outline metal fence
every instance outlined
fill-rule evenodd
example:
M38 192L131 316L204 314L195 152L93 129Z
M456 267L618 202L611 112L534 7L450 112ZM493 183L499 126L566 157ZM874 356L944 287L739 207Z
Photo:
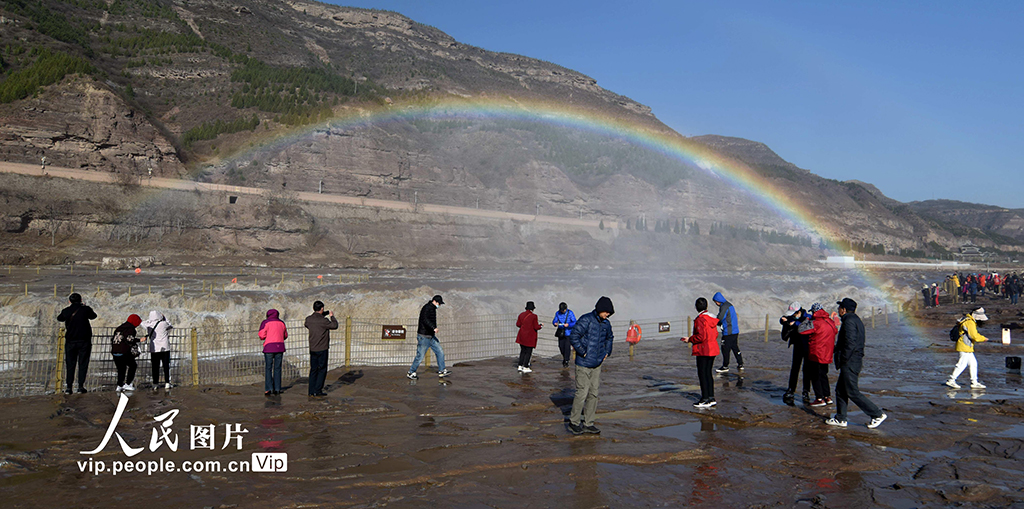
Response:
M265 364L257 324L175 329L170 330L171 353L170 378L174 385L243 385L262 382ZM64 349L64 331L56 326L34 327L0 325L0 398L51 393L62 389L67 382ZM331 334L328 369L346 366L408 366L416 354L416 318L374 319L341 318L338 329ZM471 321L439 322L439 337L448 364L518 355L516 316L512 315L476 316ZM642 328L644 342L678 338L690 334L692 316L635 319L612 319L615 343L624 343L629 326L634 322ZM86 386L87 390L112 389L116 384L116 370L108 343L114 328L95 328ZM289 336L282 365L282 377L286 382L308 375L309 363L307 334L302 321L285 321ZM540 332L535 356L552 357L560 354L551 323L543 322L545 326ZM764 334L779 330L778 317L767 316L763 319L747 319L740 323L741 332ZM136 386L149 386L151 365L147 344L143 343L136 378ZM867 327L899 322L900 314L886 312L862 316ZM383 339L385 327L405 327L405 339ZM437 365L428 355L426 366Z

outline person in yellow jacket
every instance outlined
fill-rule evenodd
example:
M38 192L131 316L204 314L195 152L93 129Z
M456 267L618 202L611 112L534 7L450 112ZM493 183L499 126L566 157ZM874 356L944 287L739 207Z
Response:
M977 321L988 321L984 308L978 308L960 320L960 336L956 344L956 350L960 356L951 377L946 381L946 385L954 389L959 389L960 385L956 381L958 377L966 368L970 367L971 389L982 389L986 387L978 381L977 373L978 367L974 352L974 343L988 341L985 337L977 332Z

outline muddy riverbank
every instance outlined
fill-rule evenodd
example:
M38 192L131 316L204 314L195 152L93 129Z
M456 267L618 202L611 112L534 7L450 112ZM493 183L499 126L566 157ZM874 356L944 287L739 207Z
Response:
M918 329L904 325L870 329L861 389L890 416L879 429L866 430L867 417L852 406L849 429L830 429L822 421L835 408L783 403L791 353L774 332L768 343L754 333L740 337L747 369L716 376L717 408L698 412L691 406L699 394L690 348L675 340L641 342L632 360L621 346L604 366L597 423L603 434L573 437L564 428L573 393L572 373L554 359L536 359L534 374L518 375L513 357L454 365L452 377L442 382L422 369L420 381L406 380L403 367L339 369L329 373L328 398L307 399L305 379L296 380L280 397L264 398L261 386L226 386L201 389L137 390L116 427L130 447L148 447L131 460L184 462L188 461L251 462L253 452L287 452L287 472L174 472L98 474L82 471L80 461L128 461L114 437L98 456L81 455L101 441L119 400L113 391L69 396L44 396L0 401L5 436L0 441L0 489L9 507L99 506L113 500L125 505L156 503L168 507L422 507L430 503L456 507L635 507L639 506L774 507L895 507L1011 506L1024 503L1021 486L1024 403L1021 374L1004 369L1004 356L1024 353L1020 345L982 345L977 349L984 391L950 390L942 384L957 359L942 328ZM148 450L157 416L179 409L171 427L179 441L176 453L163 444L154 453ZM191 426L216 425L216 448L190 450ZM244 429L242 450L221 447L226 424Z

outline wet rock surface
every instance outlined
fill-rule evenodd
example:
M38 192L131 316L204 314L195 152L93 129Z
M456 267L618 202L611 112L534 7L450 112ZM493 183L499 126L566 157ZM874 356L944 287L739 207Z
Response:
M119 400L114 391L0 400L4 436L0 441L0 485L7 507L100 506L115 497L119 503L157 502L163 506L314 507L422 507L429 503L457 507L636 507L640 506L791 507L1011 507L1024 503L1021 485L1024 402L1020 373L1005 370L1003 357L1021 354L1019 345L977 348L983 391L951 390L942 385L956 361L943 329L911 328L905 323L870 329L861 389L890 416L877 430L866 429L867 417L852 405L847 429L831 429L822 422L835 408L783 402L792 354L775 332L740 336L747 369L715 376L717 408L694 410L699 393L691 350L675 338L642 341L631 360L623 343L604 366L597 424L602 434L573 437L565 428L574 390L572 370L561 368L560 359L535 358L533 374L519 375L512 357L452 365L453 376L442 380L423 367L419 381L406 380L404 367L340 369L329 373L327 398L308 399L304 378L290 384L280 397L264 397L259 386L152 389L145 386L133 394L116 429L130 446L147 448L131 460L220 461L250 462L254 452L287 452L288 470L275 473L175 472L100 474L81 472L79 465L102 438ZM148 448L156 416L178 408L172 427L179 440L177 453L163 445L152 453ZM215 448L190 450L190 425L217 425ZM242 451L221 447L225 426L239 423L244 430ZM114 438L93 461L127 460Z

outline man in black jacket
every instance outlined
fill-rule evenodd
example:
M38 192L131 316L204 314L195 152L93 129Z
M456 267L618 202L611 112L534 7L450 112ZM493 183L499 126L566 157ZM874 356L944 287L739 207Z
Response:
M788 341L789 346L793 348L792 363L788 388L782 399L787 402L794 400L800 373L803 366L803 401L810 402L809 396L811 381L811 377L809 373L810 365L808 361L809 351L809 337L798 333L798 328L805 320L809 320L810 316L797 302L793 302L788 309L787 314L779 318L782 329L781 335L783 340Z
M451 373L445 366L444 353L436 336L438 329L437 325L436 312L437 307L444 304L442 295L436 295L421 308L418 322L417 339L417 352L409 371L407 377L413 380L418 379L417 370L428 349L433 351L438 363L438 376L442 378L447 376Z
M309 334L310 368L308 388L308 396L323 397L327 395L324 389L328 365L328 355L330 343L330 330L335 330L339 328L339 324L331 311L325 311L323 302L316 300L313 305L313 313L305 318L304 325L308 330Z
M90 320L97 318L96 313L89 307L84 305L80 294L74 293L69 296L70 305L62 310L57 318L58 322L64 322L66 331L65 336L66 394L71 394L77 363L78 371L78 392L83 393L87 392L84 386L91 354L92 344L92 332Z
M847 427L847 407L851 400L872 419L866 426L873 429L877 427L888 417L859 391L859 376L861 369L865 343L865 331L862 320L855 314L857 303L848 297L838 303L838 312L842 321L834 354L835 366L840 371L836 387L836 397L837 413L826 421L827 425Z

